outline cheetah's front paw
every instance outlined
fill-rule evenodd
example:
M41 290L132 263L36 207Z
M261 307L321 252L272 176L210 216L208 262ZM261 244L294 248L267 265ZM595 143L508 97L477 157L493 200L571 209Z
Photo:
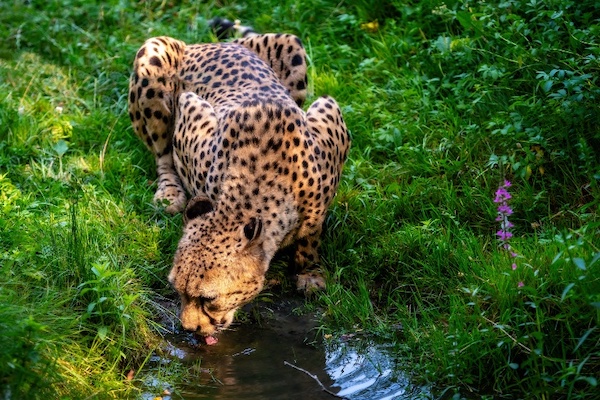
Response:
M159 205L165 205L165 211L171 214L175 214L184 210L187 201L185 193L182 188L171 186L160 188L156 192L154 198L154 202Z
M307 272L296 275L296 284L297 290L303 292L306 296L317 291L324 290L326 287L326 283L324 278L320 272L313 271L311 272Z

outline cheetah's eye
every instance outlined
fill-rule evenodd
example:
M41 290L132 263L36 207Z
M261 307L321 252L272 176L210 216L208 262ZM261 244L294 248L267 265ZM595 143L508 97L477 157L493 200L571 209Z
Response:
M250 220L244 227L244 234L246 238L250 241L259 236L262 230L262 222L260 219L252 217Z

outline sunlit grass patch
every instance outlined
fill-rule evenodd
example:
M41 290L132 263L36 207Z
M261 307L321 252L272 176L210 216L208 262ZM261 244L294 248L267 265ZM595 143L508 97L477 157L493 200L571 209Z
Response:
M35 398L64 396L127 397L140 389L125 380L124 369L137 369L157 342L150 311L152 301L149 286L159 291L166 287L164 277L171 260L164 250L173 246L171 240L178 230L175 222L160 226L135 212L151 202L152 189L144 170L134 164L142 155L121 132L129 127L120 110L125 103L110 104L100 99L107 90L107 76L90 92L88 83L70 69L56 65L28 51L10 60L0 60L1 85L4 95L0 99L1 143L0 162L1 211L0 260L2 267L1 315L3 335L1 380L4 395L16 398ZM142 177L143 185L136 189L136 178Z
M161 235L158 228L143 223L135 227L131 223L123 224L124 211L104 195L83 188L74 201L70 193L63 201L36 207L34 203L21 212L12 214L7 221L12 227L26 230L2 236L3 245L11 244L14 250L2 252L2 266L12 272L3 276L2 304L21 304L24 311L12 319L7 315L5 321L11 320L17 325L29 321L43 332L34 346L40 349L40 359L54 368L48 371L48 377L37 376L40 385L47 385L47 390L29 389L29 384L12 380L7 382L13 394L33 397L58 392L107 393L114 388L118 393L128 389L114 381L120 379L124 367L137 369L148 351L154 346L155 336L150 327L150 293L146 285L165 286L156 284L162 279L170 260L164 259L156 245ZM150 274L140 279L136 266L147 268L139 259L154 260ZM63 380L67 375L81 383L81 387L69 385L63 388L56 381ZM25 362L15 360L14 373L20 368L30 368ZM17 193L10 197L15 207L23 207ZM92 387L89 380L93 378L96 382ZM65 346L69 348L67 352L59 350ZM5 180L3 188L10 188ZM30 341L24 335L20 340ZM161 266L164 272L158 276Z

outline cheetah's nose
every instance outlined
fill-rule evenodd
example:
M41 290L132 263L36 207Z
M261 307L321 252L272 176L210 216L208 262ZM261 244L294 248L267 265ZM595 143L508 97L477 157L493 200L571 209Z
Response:
M191 315L188 311L188 313L183 313L180 317L181 326L185 331L196 332L201 328L200 323L200 322L196 317L195 315Z
M191 324L183 324L182 322L182 326L184 330L191 332L195 332L199 330L200 328L201 327L197 324L189 325Z

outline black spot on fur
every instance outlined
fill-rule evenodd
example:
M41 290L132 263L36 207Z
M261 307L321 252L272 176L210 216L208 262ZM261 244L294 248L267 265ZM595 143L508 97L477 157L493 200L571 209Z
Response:
M160 59L156 56L152 56L149 61L150 65L156 66L156 67L160 68L162 67L162 63Z
M293 67L294 66L298 66L302 64L303 62L303 61L302 57L298 54L296 54L292 59L291 63Z

